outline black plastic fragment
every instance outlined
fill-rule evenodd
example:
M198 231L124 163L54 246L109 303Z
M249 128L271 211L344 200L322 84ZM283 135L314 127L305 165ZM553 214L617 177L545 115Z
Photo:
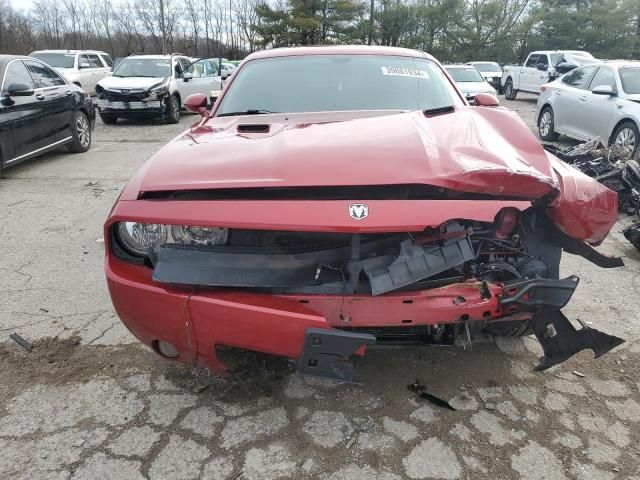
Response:
M376 338L372 335L329 329L309 328L305 330L304 348L302 354L297 361L297 371L302 374L345 382L358 384L362 383L361 378L353 365L348 358L363 346L375 344Z
M9 334L9 338L13 340L18 344L24 348L29 351L32 351L33 345L28 341L16 333Z
M635 224L630 226L624 229L623 233L626 239L630 242L640 251L640 223Z
M500 305L505 308L513 304L517 304L521 310L530 310L541 307L554 307L559 309L565 306L570 299L579 283L579 278L576 276L571 276L565 279L551 279L539 278L519 280L505 283L502 296L500 299Z
M395 290L433 276L475 259L475 253L471 241L467 235L450 241L442 246L419 246L411 240L402 241L400 253L397 257L383 256L366 260L362 262L364 272L369 279L373 296L378 295Z
M543 371L568 359L580 351L591 348L597 358L603 355L612 349L622 344L624 340L591 328L580 321L582 328L577 331L558 308L543 308L535 312L531 321L535 334L543 349L545 355L541 358L539 363L534 370Z
M411 384L407 385L407 389L417 394L419 398L426 400L435 405L439 407L447 409L453 411L457 410L448 402L436 396L425 391L426 387L417 380Z

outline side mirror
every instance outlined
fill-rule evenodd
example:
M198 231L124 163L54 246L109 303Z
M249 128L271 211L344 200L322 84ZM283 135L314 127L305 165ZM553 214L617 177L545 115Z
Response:
M475 106L494 107L499 106L499 100L495 95L487 93L479 93L475 95L475 100L474 102Z
M184 73L183 78L185 83L186 82L187 82L193 78L193 77L192 73L186 72L188 73Z
M86 62L82 62L80 63L79 64L79 69L91 68L91 67L90 63Z
M31 96L35 94L33 88L24 84L14 83L10 83L6 91L6 92L9 97L22 97Z
M189 111L193 113L198 113L204 117L208 115L208 112L206 108L208 102L208 98L203 94L199 93L195 93L187 97L184 102L184 107Z
M543 63L538 63L536 66L537 69L541 71L547 71L548 67L548 65Z
M614 96L617 94L610 85L599 85L592 89L592 93L597 95Z

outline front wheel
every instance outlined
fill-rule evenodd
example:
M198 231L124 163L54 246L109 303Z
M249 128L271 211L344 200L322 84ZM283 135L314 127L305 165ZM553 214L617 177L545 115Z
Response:
M72 132L73 141L67 146L68 150L74 153L80 153L88 151L91 145L91 127L89 119L85 113L81 111L77 111L75 115L73 133Z
M169 98L167 107L168 107L167 123L172 124L178 124L180 117L180 103L176 95L173 95Z
M553 111L551 107L547 106L542 111L538 120L538 126L539 134L541 139L547 141L556 141L559 135L554 131L555 126L554 119L554 115Z
M508 79L505 84L504 90L505 98L508 100L515 100L518 91L513 88L513 83L511 79Z
M629 158L634 159L638 157L638 153L640 140L640 134L638 128L634 122L630 121L626 121L619 126L612 135L611 145L618 147L621 151L628 152Z

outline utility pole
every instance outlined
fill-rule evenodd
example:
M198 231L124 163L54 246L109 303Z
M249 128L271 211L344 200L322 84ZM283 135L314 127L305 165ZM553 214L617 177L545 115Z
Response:
M164 8L164 0L160 0L160 11L161 21L162 43L162 54L165 55L166 53L166 38L165 29Z
M370 13L369 24L368 41L368 45L372 45L372 40L374 21L374 4L375 0L371 0L370 5Z

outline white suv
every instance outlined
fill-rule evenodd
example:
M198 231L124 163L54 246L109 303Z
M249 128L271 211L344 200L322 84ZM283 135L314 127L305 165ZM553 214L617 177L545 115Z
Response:
M44 50L33 52L29 55L48 64L67 79L71 83L76 84L92 95L95 93L95 87L98 82L107 76L112 66L112 58L106 53L101 51L87 50Z
M214 59L201 59L194 62L184 55L173 54L171 55L132 55L119 62L112 75L100 81L96 87L98 98L97 105L103 122L109 124L115 123L118 118L160 117L170 123L178 123L182 104L190 94L201 93L208 98L214 97L221 89L221 80Z

